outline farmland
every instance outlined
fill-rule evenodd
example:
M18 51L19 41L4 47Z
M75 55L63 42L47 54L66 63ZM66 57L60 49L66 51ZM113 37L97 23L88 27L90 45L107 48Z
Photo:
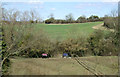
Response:
M84 67L80 65L75 61L74 57L70 58L72 59L66 58L55 58L55 57L47 59L37 58L28 58L18 57L16 58L10 58L11 64L8 70L9 75L93 75L93 73L92 73L84 68ZM68 38L83 37L89 37L89 35L93 33L95 29L93 29L93 27L99 25L103 23L104 22L88 22L88 23L70 24L33 24L35 30L41 30L49 37L54 41L58 39L60 40L64 40ZM88 66L95 69L97 71L101 71L102 73L102 75L116 75L118 71L117 66L118 68L118 64L117 56L106 56L102 57L96 56L86 56L84 57L79 57L79 60L84 62ZM19 70L20 71L15 71L15 70Z
M76 61L75 60L73 56L70 60L70 58L55 58L55 56L48 59L36 58L24 58L22 57L10 58L10 62L11 64L7 72L10 74L8 75L94 75L90 71L86 69ZM92 27L94 27L103 23L104 22L88 22L88 23L64 24L36 24L30 25L34 27L37 32L38 29L38 31L42 30L43 34L51 38L49 39L54 41L57 40L64 40L69 38L82 37L86 37L86 39L90 35L95 32L95 29ZM99 71L102 72L102 75L116 75L118 71L118 61L117 56L99 56L87 55L83 57L78 57L80 61L82 61L88 66L95 69L95 71ZM32 34L34 33L33 31ZM20 71L15 71L18 70ZM105 32L107 32L106 30ZM80 46L82 46L81 44ZM62 52L61 50L60 52ZM55 50L54 51L55 53Z
M9 70L9 74L12 75L93 75L92 73L84 68L75 61L74 58L51 58L47 59L35 58L12 58L10 59L12 63L10 68ZM116 75L118 71L118 57L116 56L106 56L102 57L98 56L94 57L96 56L91 56L87 57L81 57L78 59L82 61L86 64L92 68L93 68L97 71L103 72L101 73L104 75Z
M46 2L42 3L38 1L28 2L24 2L16 3L18 2L13 3L5 2L4 4L0 4L1 15L0 28L0 42L1 48L0 46L1 51L0 55L1 59L1 65L0 70L3 76L4 75L96 75L94 76L103 75L118 75L118 56L120 48L120 29L118 26L118 12L115 8L111 8L113 4L109 4L108 3L109 7L104 4L100 3L99 10L98 8L98 4L86 3L71 2L66 3L62 2L58 3ZM90 6L93 5L95 6ZM112 9L114 10L109 10Z
M57 39L62 40L63 40L67 38L71 38L69 37L73 38L74 36L74 38L78 36L86 37L93 32L94 32L94 29L92 27L100 24L104 22L87 22L89 23L85 23L73 24L38 24L34 25L37 29L38 30L43 30L48 36L49 37L54 40L59 40Z

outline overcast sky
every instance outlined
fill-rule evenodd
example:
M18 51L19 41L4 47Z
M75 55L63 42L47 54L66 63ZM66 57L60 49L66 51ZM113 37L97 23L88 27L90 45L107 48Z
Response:
M118 0L88 0L90 1L86 0L68 0L70 1L66 0L43 0L45 1L41 0L3 0L2 2L6 4L5 6L4 4L4 8L9 9L14 9L22 11L29 10L33 9L38 11L40 15L43 19L47 19L48 17L51 13L55 15L53 16L57 19L65 19L65 16L70 13L72 13L75 19L77 19L79 16L84 15L88 17L91 15L97 15L101 17L102 17L106 14L109 14L111 11L112 10L116 9L117 11L118 5Z

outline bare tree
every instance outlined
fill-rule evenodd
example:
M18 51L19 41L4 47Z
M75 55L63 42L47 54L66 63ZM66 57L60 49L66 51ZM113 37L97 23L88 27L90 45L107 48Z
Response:
M7 17L7 21L8 21L12 24L8 24L6 23L2 24L3 28L3 32L4 36L3 37L3 41L5 42L6 46L5 51L3 55L2 63L0 64L3 64L6 59L10 57L9 56L16 54L18 54L22 51L24 51L24 50L32 47L38 45L38 43L37 42L43 39L45 40L44 33L43 35L42 31L38 32L36 30L34 27L35 26L31 26L23 24L22 25L17 23L13 23L16 21L22 20L18 18L21 16L21 15L19 11L11 10L10 10L5 12L7 12L6 19ZM29 14L28 16L27 13L27 12L23 13L27 15L27 16L28 17L23 16L25 17L20 17L23 18L26 22L29 18ZM31 12L32 19L36 19L36 17L34 13L35 12Z
M66 21L70 23L74 21L74 18L71 12L70 14L66 15Z
M112 9L110 16L115 17L119 16L118 15L118 10L114 9L113 11Z
M104 26L106 26L108 28L115 29L116 32L118 28L118 11L116 10L112 10L110 14L105 16L104 19Z
M30 19L34 21L34 19L35 21L38 16L39 18L39 13L35 10L32 9L30 12Z

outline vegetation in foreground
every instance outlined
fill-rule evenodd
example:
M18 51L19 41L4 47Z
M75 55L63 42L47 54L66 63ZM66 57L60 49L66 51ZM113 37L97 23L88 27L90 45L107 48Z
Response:
M47 59L35 58L14 58L10 59L12 63L11 66L11 68L9 70L9 74L12 75L94 75L89 71L87 70L76 62L73 57L72 59L66 58L51 58ZM79 60L84 61L85 65L86 64L97 71L101 71L103 75L116 75L118 72L118 64L117 66L118 61L118 57L116 56L103 56L105 57L97 56L90 56L88 57L80 57Z

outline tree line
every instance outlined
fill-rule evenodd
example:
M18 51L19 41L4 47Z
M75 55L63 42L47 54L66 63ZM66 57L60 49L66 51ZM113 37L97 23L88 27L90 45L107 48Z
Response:
M90 22L103 21L104 18L103 17L95 16L97 15L92 15L89 17L88 18L85 16L84 15L79 17L78 18L76 21L71 13L65 16L66 19L65 20L59 19L55 19L51 13L50 18L45 20L44 22L47 24L52 24L50 23L59 24L72 23L81 23Z

